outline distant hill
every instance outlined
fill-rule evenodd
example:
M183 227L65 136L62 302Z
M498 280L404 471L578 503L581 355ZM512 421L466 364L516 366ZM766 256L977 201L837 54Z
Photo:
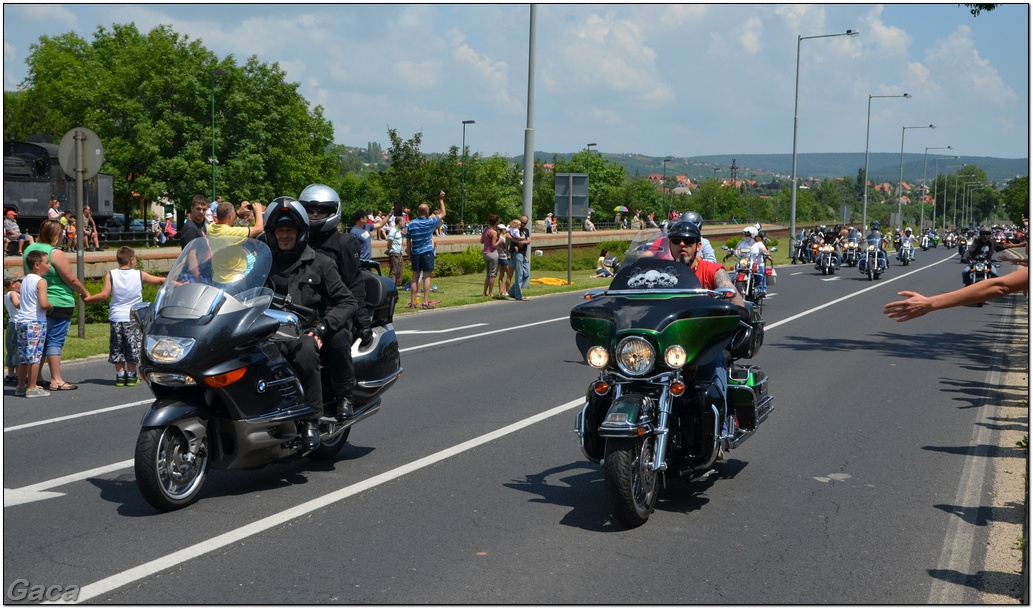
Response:
M761 182L769 182L774 177L787 178L791 175L792 154L735 155L731 154L688 157L676 157L666 164L667 175L686 175L695 181L715 177L729 178L731 164L735 161L738 179L755 179ZM858 153L797 153L797 175L802 178L811 177L825 178L846 176L855 177L864 166L864 152ZM976 165L985 171L989 179L1000 182L1029 174L1029 159L960 156L957 160L939 161L939 173L953 173L956 169L946 170L948 166L967 164ZM646 175L663 172L662 158L631 154L600 153L606 160L623 164L630 175ZM901 158L899 153L882 153L870 152L869 157L869 176L876 181L897 182L899 175ZM927 171L925 154L904 153L904 181L920 180L926 170L931 180L936 170L935 159L949 156L929 154ZM537 158L551 163L553 158L570 159L571 153L539 152L535 153ZM518 155L513 161L521 164L523 155Z

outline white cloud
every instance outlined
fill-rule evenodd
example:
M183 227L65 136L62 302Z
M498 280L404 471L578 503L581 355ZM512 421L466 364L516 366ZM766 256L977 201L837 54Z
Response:
M742 25L740 33L738 37L742 49L748 54L755 55L763 50L763 43L761 39L763 32L763 26L761 20L757 17L751 17Z
M615 126L623 123L623 119L619 113L613 110L608 110L596 107L590 109L589 114L592 119L608 126Z
M77 24L78 20L74 13L61 5L55 4L21 4L17 5L5 5L5 14L9 7L27 19L34 21L58 22L73 27Z
M656 104L666 104L674 99L672 88L662 77L657 67L657 54L646 42L640 27L632 21L614 18L612 14L603 15L591 14L570 33L572 40L561 52L564 64L560 68L568 74L568 78L558 78L561 87L573 79L578 80L588 88L628 94L634 98Z
M1018 98L1014 90L1007 86L996 68L975 49L971 29L966 25L961 25L945 39L937 41L936 46L926 51L925 63L942 75L946 88L953 91L962 91L982 103L999 106L1016 102Z
M864 43L873 45L879 55L894 57L906 57L908 48L913 40L903 29L887 25L881 20L883 6L879 5L873 8L871 12L865 17L861 35Z

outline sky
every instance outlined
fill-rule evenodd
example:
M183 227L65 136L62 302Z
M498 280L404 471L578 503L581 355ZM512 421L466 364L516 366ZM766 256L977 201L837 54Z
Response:
M1013 158L1029 157L1029 7L1025 4L1004 5L975 17L961 4L705 5L663 4L537 4L533 111L530 117L535 151L573 152L591 145L599 152L685 157L724 154L789 154L794 147L794 101L798 101L797 153L864 152L870 95L904 97L870 99L870 152L900 152L919 153L952 145L951 154ZM4 4L4 91L15 91L26 76L28 48L42 37L74 32L90 43L97 26L134 23L142 33L164 23L203 45L221 59L232 55L239 66L254 54L262 63L278 63L312 106L321 105L334 127L335 143L362 147L372 140L387 148L389 126L405 139L422 132L422 152L443 152L462 145L464 130L470 153L522 155L528 117L530 5L522 4L53 4ZM812 38L851 30L860 35ZM794 91L799 43L799 96Z

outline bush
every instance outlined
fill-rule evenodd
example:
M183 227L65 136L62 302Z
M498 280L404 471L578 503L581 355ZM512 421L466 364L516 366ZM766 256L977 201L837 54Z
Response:
M485 273L485 265L481 247L470 245L462 253L442 253L436 257L435 264L434 277L451 277L469 274Z

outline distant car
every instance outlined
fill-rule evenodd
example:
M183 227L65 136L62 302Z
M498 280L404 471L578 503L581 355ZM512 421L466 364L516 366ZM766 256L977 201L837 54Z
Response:
M128 228L125 228L125 219L124 214L115 214L105 223L103 228L107 232L147 232L144 224L138 219L131 219Z

